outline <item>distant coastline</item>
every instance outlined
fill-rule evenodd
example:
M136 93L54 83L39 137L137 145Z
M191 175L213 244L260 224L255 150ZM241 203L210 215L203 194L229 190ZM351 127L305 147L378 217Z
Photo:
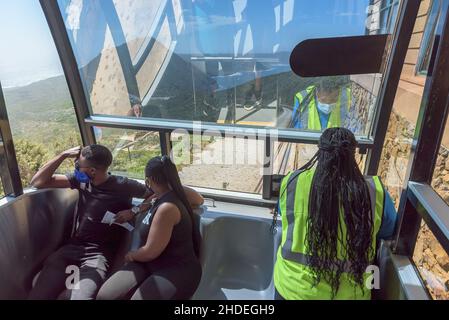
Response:
M21 88L34 84L38 82L43 81L54 78L57 78L63 76L63 75L62 71L58 73L54 73L48 74L44 76L40 76L33 79L27 78L29 79L24 80L4 81L6 82L1 81L3 90L9 90L14 89Z

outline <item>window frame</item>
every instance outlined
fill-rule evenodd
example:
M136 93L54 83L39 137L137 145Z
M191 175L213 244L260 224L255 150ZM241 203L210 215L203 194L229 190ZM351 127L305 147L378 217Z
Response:
M389 10L388 12L388 16L386 17L387 21L385 26L385 30L381 30L383 29L381 28L378 29L383 33L388 33L392 26L391 24L392 22L393 11L391 10L396 6L400 4L399 0L389 0L383 0L382 3L379 13L380 17L382 17L382 13L387 10ZM388 1L387 5L386 3Z
M23 194L23 188L20 177L18 164L15 151L11 130L9 123L3 91L0 82L0 176L4 191L5 196L12 196L16 197Z

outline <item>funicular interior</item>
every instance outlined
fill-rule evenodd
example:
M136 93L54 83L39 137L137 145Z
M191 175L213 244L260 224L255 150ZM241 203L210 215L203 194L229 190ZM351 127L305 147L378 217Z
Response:
M39 0L27 8L37 13L47 35L29 42L28 55L33 53L32 43L50 41L60 71L59 75L42 77L30 84L8 84L8 54L17 50L13 41L0 54L0 132L0 170L2 184L0 206L0 299L25 299L46 257L57 248L69 234L78 193L70 190L37 190L28 186L33 173L52 156L74 145L104 144L114 152L113 173L142 181L145 162L154 155L170 155L177 165L182 182L193 187L207 199L198 212L201 216L203 279L193 299L273 299L273 270L280 234L272 232L272 208L276 205L280 179L291 170L298 168L314 155L321 131L307 130L296 122L294 116L295 94L324 81L336 83L349 92L348 120L340 123L354 132L359 143L358 154L359 164L365 175L379 175L393 198L400 220L394 240L379 243L377 259L381 275L380 289L372 291L374 299L449 299L449 124L447 120L449 89L449 47L448 0L321 0L315 1L281 0L266 1L254 0L213 1L203 0ZM290 56L295 45L308 43L317 54L300 56L306 63L301 77L292 71ZM1 29L12 29L7 24L20 19L20 11L16 15L0 20ZM116 261L117 267L125 250L133 240L131 233ZM72 170L73 164L67 162L60 170ZM9 15L8 10L1 10L0 15Z

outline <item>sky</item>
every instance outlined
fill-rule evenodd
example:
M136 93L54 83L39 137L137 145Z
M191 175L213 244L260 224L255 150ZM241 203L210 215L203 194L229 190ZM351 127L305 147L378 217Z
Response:
M50 77L58 74L62 74L62 68L49 29L38 0L0 0L0 79L3 88L19 85L24 85L41 79Z
M190 0L171 0L182 4L184 12L194 12L195 21L187 20L186 25L192 24L201 25L203 31L199 38L200 42L197 46L207 53L212 54L229 49L235 53L244 55L251 51L269 52L290 51L299 41L310 38L337 36L362 35L365 31L365 24L368 0L216 0L219 5L201 12L191 6ZM62 73L60 62L46 21L38 0L0 0L0 80L3 88L24 85ZM179 41L179 47L175 50L180 53L193 52L191 41ZM209 28L205 27L201 14L215 24ZM224 46L230 27L233 31L230 42ZM72 0L72 6L82 5L83 0ZM186 31L177 38L192 37ZM89 52L89 60L101 52ZM252 32L243 22L250 20ZM194 0L198 2L215 2L212 0ZM144 4L146 0L135 0L135 2ZM264 41L251 41L262 38ZM69 4L69 0L60 1ZM113 0L117 2L124 0Z

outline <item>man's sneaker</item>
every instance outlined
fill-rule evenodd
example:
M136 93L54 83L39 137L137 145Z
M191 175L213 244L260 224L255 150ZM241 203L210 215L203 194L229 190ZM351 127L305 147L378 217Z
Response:
M249 104L248 102L244 104L243 108L247 111L251 111L255 109L260 107L262 103L262 99L260 99L256 100L253 104Z
M243 106L244 110L249 111L251 111L255 109L255 106L254 105L246 104Z

